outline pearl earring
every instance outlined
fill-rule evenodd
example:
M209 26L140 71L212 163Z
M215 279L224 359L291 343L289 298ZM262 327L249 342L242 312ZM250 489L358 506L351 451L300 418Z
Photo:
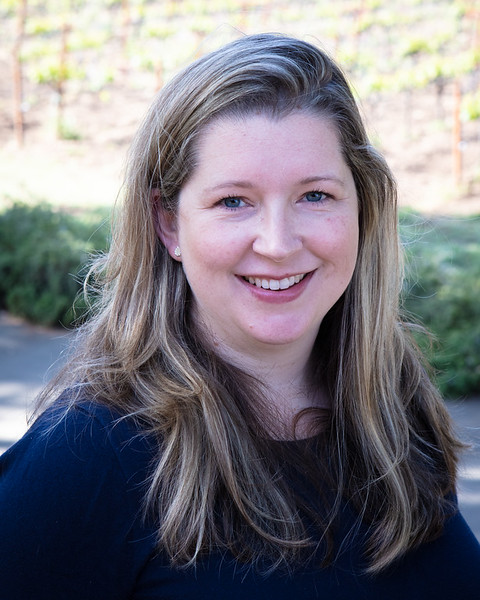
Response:
M181 251L179 246L177 246L174 251L174 255L177 257L180 257L181 255Z

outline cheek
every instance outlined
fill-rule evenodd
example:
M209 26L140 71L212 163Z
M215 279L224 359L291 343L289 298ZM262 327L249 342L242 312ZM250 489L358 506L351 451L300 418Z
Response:
M245 240L230 229L226 231L220 227L210 227L198 224L194 226L184 228L181 232L180 239L182 251L182 260L184 269L188 279L197 282L207 275L211 276L217 274L233 271L243 254L246 245Z
M358 242L359 236L358 219L352 217L342 216L327 219L321 235L317 237L317 242L319 249L323 248L323 252L328 255L331 261L337 264L338 266L343 265L345 269L353 271L356 261L358 253Z
M200 260L206 265L212 266L217 265L225 265L235 261L249 243L244 231L240 228L230 227L223 227L215 221L212 223L207 221L203 222L192 223L180 230L180 238L183 243L182 248L182 254L184 246L187 251L190 258L196 262L200 262Z

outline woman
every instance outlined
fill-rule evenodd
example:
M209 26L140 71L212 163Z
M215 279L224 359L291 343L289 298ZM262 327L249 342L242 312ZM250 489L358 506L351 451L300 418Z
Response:
M401 283L395 184L387 165L369 143L355 102L340 69L321 51L306 42L274 35L244 37L191 64L159 94L139 131L130 152L125 187L125 205L108 256L93 268L100 292L92 319L80 329L73 358L40 397L37 418L27 435L1 458L1 587L6 598L115 598L463 598L478 597L480 548L456 508L455 485L458 443L443 404L399 315L398 299Z

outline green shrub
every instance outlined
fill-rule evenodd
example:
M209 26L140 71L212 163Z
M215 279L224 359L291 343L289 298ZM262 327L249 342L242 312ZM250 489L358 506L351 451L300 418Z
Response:
M420 322L435 336L437 342L430 348L422 337L418 341L426 350L433 367L438 371L438 383L444 394L449 397L480 394L480 218L462 219L427 219L411 212L404 212L401 219L401 233L407 256L407 268L403 304L407 315ZM46 205L31 206L23 204L15 204L0 214L0 307L35 322L47 325L70 325L80 316L85 307L81 297L73 306L76 297L81 288L81 278L90 253L106 249L108 232L102 213L84 213L79 217L56 210Z
M0 213L0 307L34 322L46 325L70 325L85 307L81 297L73 310L73 303L81 287L79 275L86 263L90 252L105 249L107 242L106 226L100 226L101 218L97 213L80 218L54 209L46 205L31 206L18 203Z
M404 306L407 312L422 323L433 334L435 341L431 349L423 342L432 365L438 373L438 383L443 393L450 397L480 393L480 218L459 219L445 218L428 219L409 213L403 215L401 229L407 252L407 275L405 289Z

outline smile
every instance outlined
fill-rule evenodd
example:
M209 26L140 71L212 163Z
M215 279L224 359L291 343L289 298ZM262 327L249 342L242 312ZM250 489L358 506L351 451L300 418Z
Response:
M300 274L280 279L282 280L271 279L267 279L247 276L242 278L257 287L270 290L276 291L281 290L285 290L293 286L301 281L307 274Z

